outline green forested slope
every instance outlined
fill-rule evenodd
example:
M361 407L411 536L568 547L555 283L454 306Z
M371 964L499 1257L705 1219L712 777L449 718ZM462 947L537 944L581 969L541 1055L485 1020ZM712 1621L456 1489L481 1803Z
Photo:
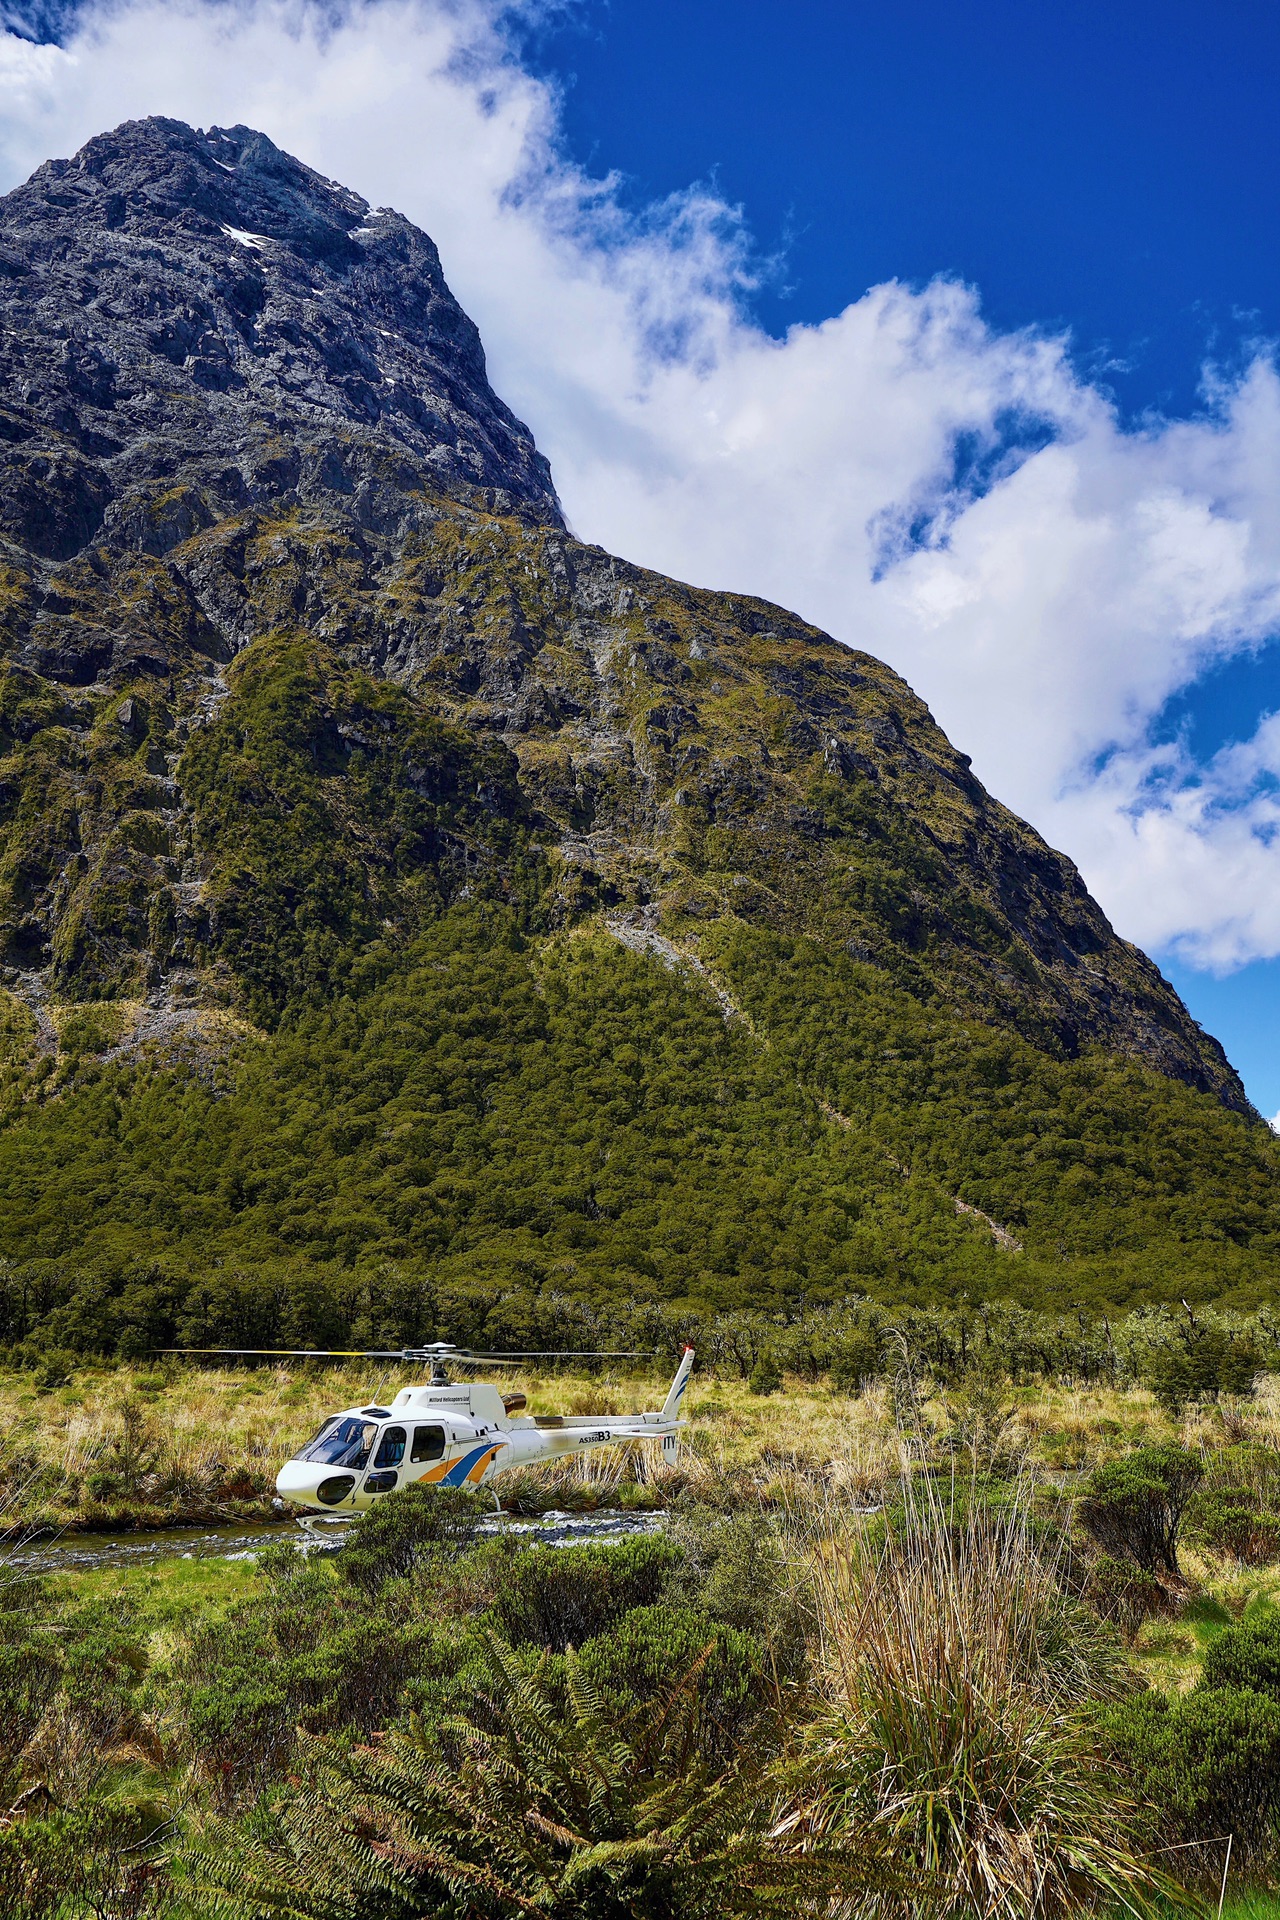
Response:
M445 914L406 954L369 953L331 1003L290 1013L274 1034L246 1041L203 1074L81 1055L41 1081L36 1069L11 1068L0 1148L0 1208L11 1265L4 1286L10 1340L50 1312L41 1337L56 1344L424 1338L438 1327L509 1339L551 1294L622 1308L643 1300L710 1307L791 1307L867 1293L888 1300L1000 1298L1056 1307L1174 1298L1250 1304L1267 1296L1280 1247L1275 1148L1268 1132L1182 1085L1102 1054L1055 1062L1023 1040L929 1012L867 965L748 926L719 925L703 941L703 962L746 1017L729 1016L702 974L627 950L600 930L530 941L507 908L463 906ZM991 1212L1024 1246L1012 1252L954 1198Z
M703 950L775 1047L841 1110L856 1116L911 1170L988 1212L1021 1238L1039 1270L1025 1285L1065 1299L1072 1285L1084 1286L1082 1260L1106 1298L1175 1297L1185 1280L1195 1291L1233 1288L1251 1273L1259 1286L1273 1285L1280 1245L1279 1148L1270 1131L1157 1074L1096 1048L1075 1061L1054 1060L1019 1038L896 993L873 971L811 941L770 938L743 926L710 933ZM1073 1279L1057 1281L1046 1262L1073 1267Z

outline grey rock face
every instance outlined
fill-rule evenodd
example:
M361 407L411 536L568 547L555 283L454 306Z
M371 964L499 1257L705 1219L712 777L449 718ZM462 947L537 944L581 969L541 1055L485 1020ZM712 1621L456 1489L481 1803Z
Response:
M41 559L65 560L95 539L162 554L221 517L260 503L339 501L362 526L403 532L421 500L440 495L542 524L562 524L548 466L527 431L490 389L479 334L447 289L434 243L405 219L323 179L247 128L198 132L176 121L145 119L90 141L72 161L53 160L0 202L0 532ZM170 480L173 490L157 501L155 483Z

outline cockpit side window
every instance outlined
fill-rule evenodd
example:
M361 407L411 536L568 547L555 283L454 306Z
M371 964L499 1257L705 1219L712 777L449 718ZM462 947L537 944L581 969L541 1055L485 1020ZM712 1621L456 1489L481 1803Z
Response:
M362 1468L366 1463L377 1429L374 1424L355 1417L339 1417L326 1423L312 1442L295 1457L299 1460L319 1464Z
M375 1468L397 1467L403 1459L406 1441L406 1431L404 1427L392 1425L384 1429L374 1462Z
M411 1458L412 1462L434 1461L442 1458L445 1450L445 1433L442 1426L417 1426L414 1430Z

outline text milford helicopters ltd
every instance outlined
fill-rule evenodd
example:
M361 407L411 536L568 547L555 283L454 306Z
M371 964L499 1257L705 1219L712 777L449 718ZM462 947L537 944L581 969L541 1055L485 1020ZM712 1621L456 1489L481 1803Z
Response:
M442 1342L419 1348L345 1354L332 1350L186 1349L212 1356L308 1359L355 1358L431 1365L430 1383L400 1388L388 1406L371 1403L332 1414L307 1446L280 1468L275 1485L280 1498L297 1507L341 1513L368 1509L378 1497L413 1483L455 1487L487 1484L505 1472L606 1445L658 1441L666 1458L674 1461L680 1428L679 1409L693 1364L694 1350L687 1346L661 1410L624 1416L526 1416L523 1392L503 1392L489 1382L453 1383L448 1370L556 1358L637 1357L630 1355L538 1353L476 1354Z

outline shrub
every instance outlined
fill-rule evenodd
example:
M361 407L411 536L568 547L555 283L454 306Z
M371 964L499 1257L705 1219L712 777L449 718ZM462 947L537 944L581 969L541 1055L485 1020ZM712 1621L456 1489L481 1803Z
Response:
M142 1722L139 1711L140 1683L148 1672L147 1625L131 1595L118 1593L63 1605L58 1622L62 1674L56 1713L45 1723L35 1747L46 1746L42 1775L63 1805L72 1803L101 1780L106 1770L105 1756L137 1736Z
M1007 1384L997 1376L975 1370L947 1400L955 1423L943 1442L954 1451L969 1455L975 1474L1006 1474L1017 1471L1017 1449L1012 1440L1011 1427L1015 1409L1007 1400Z
M387 1496L357 1520L350 1536L336 1554L336 1567L342 1577L367 1595L377 1594L388 1580L411 1575L428 1559L456 1552L472 1543L478 1519L493 1512L490 1500L479 1492L461 1488L437 1488L411 1484Z
M1154 1573L1159 1569L1176 1576L1178 1533L1187 1504L1204 1470L1198 1457L1178 1445L1144 1447L1095 1468L1078 1511L1084 1526L1105 1552L1114 1556L1130 1555L1145 1572Z
M755 1636L768 1650L771 1669L782 1679L798 1677L806 1663L806 1641L812 1624L812 1603L807 1585L796 1578L773 1526L758 1512L746 1511L723 1515L702 1507L679 1515L667 1536L680 1555L668 1582L668 1595L694 1607L711 1620Z
M1280 1512L1265 1509L1239 1492L1228 1489L1200 1489L1188 1509L1185 1523L1188 1537L1216 1552L1255 1566L1269 1564L1280 1558Z
M1215 1840L1234 1833L1236 1849L1246 1856L1265 1852L1274 1839L1280 1808L1280 1702L1246 1688L1201 1686L1174 1702L1152 1691L1107 1709L1100 1720L1104 1736L1151 1811L1151 1828L1165 1844Z
M35 1384L40 1391L48 1391L67 1386L72 1379L79 1358L66 1350L53 1350L46 1353L35 1366L33 1376Z
M289 1566L283 1556L272 1566L268 1594L234 1606L224 1618L201 1626L189 1637L174 1671L178 1745L227 1800L282 1772L291 1758L299 1727L311 1733L350 1731L366 1736L393 1720L406 1687L416 1678L456 1663L463 1655L411 1609L412 1593L395 1587L374 1601L335 1580L324 1565Z
M54 1809L42 1817L30 1817L0 1825L0 1909L8 1920L60 1920L69 1915L110 1915L113 1920L147 1920L171 1912L161 1851L173 1828L158 1810L146 1805L126 1806L103 1800L70 1810Z
M1280 1703L1280 1612L1269 1610L1223 1630L1211 1644L1205 1657L1200 1684L1205 1689L1225 1687L1251 1690L1271 1697Z
M1151 1354L1142 1373L1164 1408L1175 1415L1190 1401L1212 1398L1223 1392L1244 1397L1252 1393L1255 1376L1266 1366L1266 1356L1260 1344L1248 1335L1236 1336L1222 1327L1199 1325L1193 1334L1188 1330Z
M1089 1568L1084 1587L1084 1597L1104 1620L1111 1622L1126 1636L1133 1636L1147 1619L1164 1610L1168 1603L1166 1593L1154 1575L1126 1560L1119 1560L1106 1554L1098 1556Z
M748 1389L753 1395L764 1396L779 1392L783 1384L782 1374L776 1359L767 1348L760 1356L750 1373L748 1380Z
M831 1385L838 1391L852 1393L860 1391L864 1383L880 1379L885 1371L884 1330L877 1326L857 1326L838 1340L832 1351L830 1371Z
M1202 1493L1213 1491L1230 1492L1240 1497L1250 1495L1261 1508L1280 1509L1280 1451L1267 1445L1252 1442L1226 1446L1208 1457Z
M151 1476L158 1472L164 1457L164 1438L150 1420L146 1402L130 1397L123 1402L120 1412L120 1425L86 1478L87 1491L96 1499L128 1498L136 1496Z
M25 1595L3 1595L5 1601L19 1600L19 1605L6 1604L0 1611L0 1795L7 1807L17 1792L23 1754L57 1692L61 1676L57 1644L33 1639L30 1622L44 1614L48 1590L34 1584ZM22 1599L28 1601L29 1613L21 1604Z
M597 1637L631 1608L653 1605L659 1598L668 1576L680 1559L679 1547L659 1536L641 1536L614 1544L559 1548L533 1547L512 1557L503 1589L491 1609L490 1618L512 1645L529 1643L558 1653Z
M699 1681L700 1739L703 1748L729 1757L750 1722L770 1707L773 1690L766 1685L765 1653L754 1637L710 1621L696 1609L662 1604L631 1609L606 1633L586 1643L578 1654L578 1671L593 1688L605 1710L621 1717L669 1692L673 1672L689 1670L706 1655Z
M574 1655L557 1663L488 1640L483 1684L448 1730L447 1752L418 1725L391 1733L383 1746L318 1766L315 1781L285 1802L276 1831L261 1838L214 1825L187 1858L187 1873L214 1912L249 1914L288 1912L298 1920L330 1920L353 1913L402 1920L427 1913L542 1914L573 1920L702 1920L803 1910L805 1894L819 1893L825 1911L838 1882L827 1861L777 1841L770 1831L773 1797L759 1747L726 1768L707 1757L698 1738L704 1661L676 1674L658 1700L622 1715L606 1710ZM845 1856L838 1864L867 1884L875 1872Z

